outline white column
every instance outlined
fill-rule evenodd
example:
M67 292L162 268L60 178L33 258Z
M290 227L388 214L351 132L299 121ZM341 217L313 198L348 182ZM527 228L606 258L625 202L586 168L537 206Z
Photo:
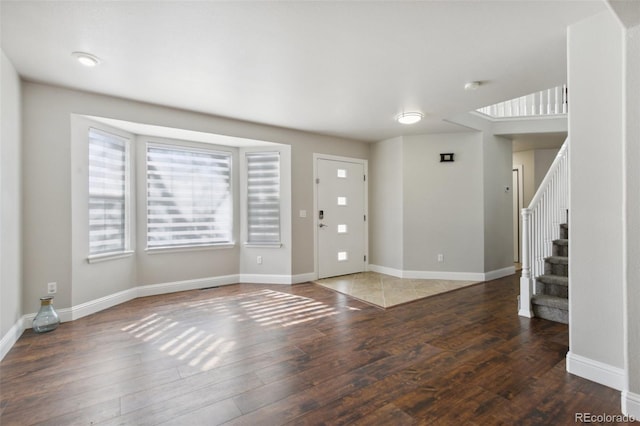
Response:
M531 318L533 317L533 313L531 305L531 300L534 290L533 280L531 276L530 244L531 238L531 223L530 225L531 212L527 207L522 210L522 223L523 227L522 238L522 272L520 282L520 295L519 310L518 314L521 316Z

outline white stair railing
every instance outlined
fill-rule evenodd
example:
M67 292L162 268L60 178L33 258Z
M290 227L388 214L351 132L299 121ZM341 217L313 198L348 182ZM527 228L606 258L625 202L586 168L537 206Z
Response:
M568 106L567 85L563 85L537 92L524 96L477 109L477 111L495 119L506 118L515 118L545 116L561 115L567 114Z
M531 303L531 299L535 294L535 279L544 273L545 258L552 255L552 244L554 240L559 238L560 224L565 222L568 208L569 194L569 139L567 138L558 153L555 159L528 207L522 209L522 273L520 283L520 292L519 315L531 318L533 314Z

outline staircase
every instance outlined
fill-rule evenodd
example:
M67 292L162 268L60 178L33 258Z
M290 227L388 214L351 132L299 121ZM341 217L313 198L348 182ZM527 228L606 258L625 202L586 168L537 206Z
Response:
M522 272L520 280L520 295L518 299L518 315L529 318L538 317L568 324L568 231L569 187L568 183L569 155L569 139L567 139L560 150L528 207L522 210Z
M531 299L531 303L534 315L537 317L557 322L568 324L568 224L560 224L560 238L553 241L552 252L552 256L545 258L544 273L536 278L535 293Z

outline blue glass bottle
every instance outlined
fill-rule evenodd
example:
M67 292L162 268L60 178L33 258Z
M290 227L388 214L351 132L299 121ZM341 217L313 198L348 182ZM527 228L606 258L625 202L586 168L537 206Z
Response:
M39 311L34 318L32 327L34 332L39 333L43 333L55 330L58 326L60 322L59 316L54 309L52 304L53 296L40 297L41 306Z

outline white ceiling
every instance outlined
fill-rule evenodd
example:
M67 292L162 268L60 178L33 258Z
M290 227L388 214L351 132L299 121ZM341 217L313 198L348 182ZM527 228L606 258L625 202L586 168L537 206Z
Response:
M566 26L606 9L606 4L598 0L517 1L287 1L197 1L130 1L1 1L1 47L25 79L249 121L373 142L403 134L454 131L457 127L443 118L566 82ZM424 111L426 119L410 128L396 123L393 118L402 111ZM71 56L72 51L89 51L103 61L96 69L82 68ZM463 91L464 83L475 79L485 82L476 92Z

